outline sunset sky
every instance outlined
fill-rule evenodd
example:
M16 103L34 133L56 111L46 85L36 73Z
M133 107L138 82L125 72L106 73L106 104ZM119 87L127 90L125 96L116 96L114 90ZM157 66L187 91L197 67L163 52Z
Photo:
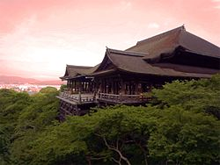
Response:
M94 66L103 59L106 46L112 48L123 50L133 45L138 41L182 25L184 24L187 31L199 36L220 47L220 0L0 0L0 75L9 75L36 78L39 79L55 79L64 74L66 64Z

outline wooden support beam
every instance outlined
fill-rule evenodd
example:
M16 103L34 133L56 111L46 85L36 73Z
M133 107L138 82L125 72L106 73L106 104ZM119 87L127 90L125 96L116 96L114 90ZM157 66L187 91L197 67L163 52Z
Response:
M81 95L82 85L80 81L79 83L79 102L80 104L82 100L81 99Z

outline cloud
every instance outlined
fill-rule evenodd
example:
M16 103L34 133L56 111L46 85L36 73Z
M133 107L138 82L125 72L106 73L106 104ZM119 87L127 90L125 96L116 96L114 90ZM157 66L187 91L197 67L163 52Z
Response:
M124 49L133 44L142 38L146 38L158 33L181 25L185 22L187 30L194 32L200 36L214 43L220 44L219 37L215 34L219 34L220 0L201 0L197 1L183 0L167 0L165 4L162 0L155 1L145 0L121 0L117 1L113 0L80 0L0 0L0 71L20 74L27 73L25 69L34 73L29 75L47 75L56 73L59 76L63 74L66 63L77 65L94 65L100 62L103 58L106 45L113 48ZM7 63L8 69L1 70L6 65ZM172 3L172 8L169 7Z
M132 7L132 3L129 1L121 1L121 6L122 10L126 10L131 8Z
M213 3L214 1L214 8L216 9L220 9L220 0L212 0Z
M213 8L220 9L220 5L216 6Z
M148 28L153 29L157 29L161 26L157 23L153 22L148 24Z

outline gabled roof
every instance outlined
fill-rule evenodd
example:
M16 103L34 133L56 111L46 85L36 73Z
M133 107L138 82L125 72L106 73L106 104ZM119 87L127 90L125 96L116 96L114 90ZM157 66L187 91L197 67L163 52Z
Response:
M100 69L102 68L97 68L97 70L93 73L90 75L97 75L107 73L118 70L132 73L150 75L164 76L179 77L194 77L192 78L201 77L211 77L210 73L217 73L218 71L219 70L209 69L207 71L201 72L201 68L202 70L204 68L194 67L190 67L190 69L187 69L187 65L183 70L179 70L174 67L172 68L162 66L155 66L146 62L143 58L145 55L142 53L135 53L116 50L107 48L106 51L104 59L110 61L115 68L116 69L104 70ZM102 66L102 62L100 66L101 67Z
M220 58L220 48L205 40L197 36L186 31L185 26L180 26L182 27L179 27L169 31L155 36L138 42L137 43L136 45L125 50L126 51L139 52L143 53L147 53L149 54L144 57L144 59L156 58L162 54L169 54L173 52L176 48L181 47L190 52L202 55L216 58Z
M144 40L140 41L134 46L124 51L112 49L107 48L105 54L103 61L98 65L94 67L75 66L71 65L67 65L65 75L60 79L71 79L80 77L84 76L96 76L110 74L116 71L120 71L138 74L153 75L159 76L182 77L190 77L194 78L198 77L211 77L211 74L218 73L220 72L220 70L214 69L203 68L195 66L190 66L174 64L166 63L161 64L159 63L151 63L152 59L161 59L161 57L169 57L175 54L175 57L178 57L178 53L173 53L177 50L192 53L185 53L192 55L197 58L197 55L204 56L212 58L216 61L220 60L220 48L199 37L192 34L186 31L184 26L182 26L172 30Z
M118 64L114 62L114 54L117 54L118 58L123 58L123 56L129 57L133 58L131 57L138 57L142 59L146 54L135 52L123 51L114 49L106 48L105 56L104 57L101 63L98 65L96 69L94 69L94 73L97 72L95 73L99 72L103 72L105 70L111 70L111 72L116 69L119 68ZM127 62L131 62L133 61L128 61L128 59L125 60L127 61L120 62L121 64L122 65L126 63ZM107 67L109 63L110 65L111 63L111 68Z
M66 69L65 73L63 77L59 77L62 79L69 79L79 76L84 76L92 72L94 67L84 66L67 65L66 65Z

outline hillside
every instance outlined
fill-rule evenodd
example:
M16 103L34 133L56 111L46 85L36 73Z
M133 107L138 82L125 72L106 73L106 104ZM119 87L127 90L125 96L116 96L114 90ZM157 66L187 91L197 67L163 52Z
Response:
M31 78L27 78L15 76L8 76L0 75L0 84L23 84L27 83L31 84L44 85L59 85L64 83L60 80L49 80L43 81Z

